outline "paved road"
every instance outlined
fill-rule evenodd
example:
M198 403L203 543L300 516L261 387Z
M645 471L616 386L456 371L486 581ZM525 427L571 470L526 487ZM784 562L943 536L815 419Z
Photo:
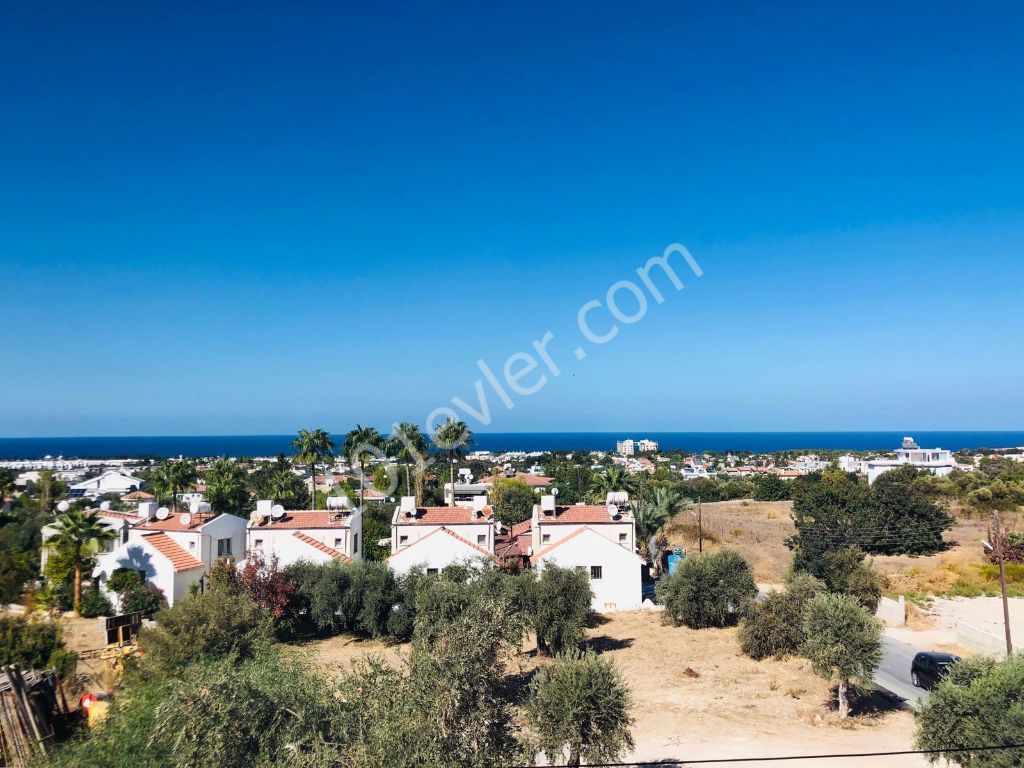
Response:
M920 649L885 635L882 636L883 659L875 676L875 682L879 687L884 688L905 700L909 704L915 704L919 701L923 702L928 700L928 692L924 690L913 686L910 677L910 668L913 657Z

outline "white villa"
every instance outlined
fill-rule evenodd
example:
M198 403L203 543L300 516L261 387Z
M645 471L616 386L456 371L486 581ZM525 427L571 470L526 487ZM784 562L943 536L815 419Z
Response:
M536 492L548 489L554 482L552 478L536 474L507 470L475 480L467 470L460 470L460 474L455 483L455 493L454 504L461 506L472 506L474 497L486 494L491 490L496 479L510 479L519 481L527 485ZM444 483L444 495L446 504L452 503L452 483Z
M330 497L328 510L288 511L268 500L258 501L256 509L251 515L246 528L246 552L250 555L258 555L266 561L275 558L281 568L302 560L318 563L334 561L347 562L362 559L362 518L359 510L350 507L346 497Z
M143 480L119 470L109 469L99 475L73 484L69 486L72 496L86 496L95 498L107 493L124 494L141 489L144 484Z
M603 612L638 609L642 603L641 588L643 559L636 553L635 524L626 493L609 493L605 505L587 505L557 506L553 495L544 496L534 510L531 522L532 534L530 563L540 571L552 564L584 570L589 575L593 594L592 609Z
M172 513L150 501L139 505L138 521L130 527L126 540L111 551L99 556L92 575L98 587L102 590L114 570L128 568L138 571L146 580L162 590L170 606L188 596L191 585L202 582L216 559L222 557L240 557L244 554L246 520L228 514L212 515L207 504L197 513ZM110 594L111 599L116 601L117 595Z
M851 455L841 456L838 461L838 467L844 471L867 475L869 484L873 484L880 475L890 470L907 464L928 471L937 476L945 476L951 473L958 465L950 450L938 448L926 449L920 448L912 437L904 437L901 447L897 450L895 459L877 457L868 459L860 459Z
M398 573L404 573L416 566L423 566L429 574L456 562L494 558L495 536L495 521L485 496L475 496L471 506L417 507L414 496L403 497L392 518L391 555L388 561L389 566Z

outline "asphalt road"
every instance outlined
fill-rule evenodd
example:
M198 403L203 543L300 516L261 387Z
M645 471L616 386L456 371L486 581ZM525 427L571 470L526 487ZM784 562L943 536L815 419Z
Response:
M919 701L923 702L928 700L928 692L923 689L915 688L911 682L910 673L911 662L918 651L927 649L917 648L884 635L882 636L883 658L875 677L875 682L878 686L887 690L903 699L909 704L913 705Z

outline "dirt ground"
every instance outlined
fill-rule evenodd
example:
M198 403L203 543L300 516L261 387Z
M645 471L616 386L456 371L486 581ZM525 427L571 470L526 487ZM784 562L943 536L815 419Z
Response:
M611 615L587 633L589 646L613 659L629 683L634 699L636 749L630 758L643 761L673 758L697 759L910 749L914 722L909 712L893 710L880 696L872 699L867 712L842 725L830 710L831 692L827 683L813 674L807 661L800 659L756 662L740 654L733 629L700 631L662 626L659 612L630 612ZM362 654L375 653L398 662L407 651L407 647L340 637L306 646L326 668L345 667ZM546 662L529 653L514 672L527 670ZM924 765L922 761L893 757L893 767ZM813 765L815 761L797 761L786 765ZM855 760L843 764L858 766Z

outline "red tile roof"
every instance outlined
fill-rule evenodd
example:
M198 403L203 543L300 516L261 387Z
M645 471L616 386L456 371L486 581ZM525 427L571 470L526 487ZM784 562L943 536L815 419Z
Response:
M493 560L497 559L492 553L473 543L449 529L445 527L440 527L409 545L398 552L394 553L391 557L403 552L407 551L418 544L440 533L444 533L478 552L483 555Z
M121 511L96 509L88 511L96 513L98 517L105 518L133 521L141 520L135 512L123 512Z
M297 511L286 511L284 516L279 519L273 519L260 525L251 524L252 529L288 529L349 528L349 516L330 512L326 510L299 510Z
M532 530L532 520L529 519L511 526L511 536L516 537L528 533Z
M416 517L406 517L403 513L399 512L396 523L400 525L448 525L471 524L483 524L492 520L492 511L490 507L485 507L481 518L472 508L457 506L445 506L441 507L418 507Z
M631 518L631 512L628 507L620 507L618 519L612 519L606 505L573 505L569 506L557 506L555 515L540 514L540 524L602 524L628 522Z
M184 549L164 533L152 533L142 536L146 541L171 562L172 566L176 572L204 567L202 562Z
M156 519L147 521L138 526L140 530L183 532L196 530L206 523L214 519L217 515L209 514L191 514L189 523L187 526L182 523L182 518L186 513L172 514L169 517L163 520Z
M299 531L297 531L292 535L304 543L316 549L329 555L335 559L345 562L351 562L350 558L341 552Z

